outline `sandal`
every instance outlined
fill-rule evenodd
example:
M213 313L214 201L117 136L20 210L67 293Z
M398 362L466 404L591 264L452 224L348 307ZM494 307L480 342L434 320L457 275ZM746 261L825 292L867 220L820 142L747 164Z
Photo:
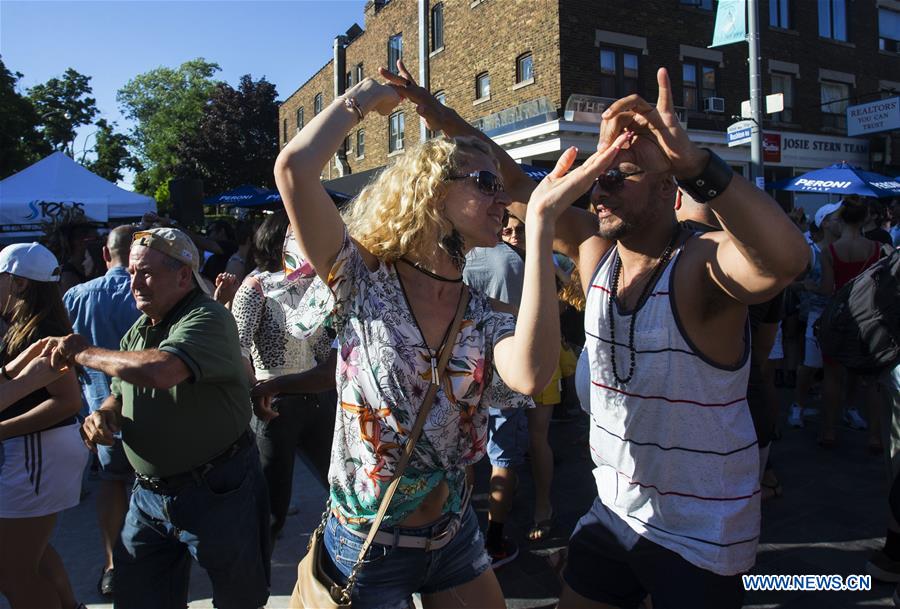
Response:
M760 484L761 490L761 499L762 501L783 496L783 486L772 471L767 469Z
M551 511L550 515L545 519L539 521L535 521L527 534L527 538L531 541L539 541L548 537L553 525L553 512Z

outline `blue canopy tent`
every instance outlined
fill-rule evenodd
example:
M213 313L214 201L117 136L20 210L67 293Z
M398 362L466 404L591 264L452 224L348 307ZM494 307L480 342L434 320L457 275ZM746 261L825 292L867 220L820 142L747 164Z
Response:
M215 205L223 205L249 209L274 209L282 207L281 198L277 190L271 190L245 185L203 200L204 204ZM340 205L350 199L348 195L326 188L326 190L336 204Z
M770 184L768 188L798 192L811 193L845 195L855 195L878 198L884 198L900 196L900 180L895 179L852 166L843 161L822 169L811 171L795 177Z

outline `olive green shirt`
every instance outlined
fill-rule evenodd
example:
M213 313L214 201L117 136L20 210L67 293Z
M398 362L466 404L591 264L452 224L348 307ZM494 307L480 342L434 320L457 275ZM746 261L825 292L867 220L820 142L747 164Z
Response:
M248 428L251 412L248 380L242 362L236 322L226 308L196 289L176 304L160 323L154 326L146 315L139 318L121 340L120 348L124 351L158 349L179 357L190 370L191 378L168 389L140 387L114 377L110 392L122 401L122 439L127 457L137 472L148 476L165 477L188 471L209 461L234 443Z

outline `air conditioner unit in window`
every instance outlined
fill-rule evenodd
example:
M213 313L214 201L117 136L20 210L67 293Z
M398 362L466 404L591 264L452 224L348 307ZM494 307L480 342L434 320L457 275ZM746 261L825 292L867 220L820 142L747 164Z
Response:
M724 98L718 97L708 97L703 100L704 111L708 112L723 113L725 112L725 102Z

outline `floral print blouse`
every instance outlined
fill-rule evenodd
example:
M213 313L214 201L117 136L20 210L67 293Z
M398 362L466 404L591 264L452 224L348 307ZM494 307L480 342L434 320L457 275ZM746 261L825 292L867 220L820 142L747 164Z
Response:
M298 306L287 315L286 328L298 338L305 338L326 322L334 328L339 343L336 379L339 406L336 418L329 476L331 504L349 526L363 527L377 515L380 499L389 484L432 377L432 354L415 322L394 265L382 261L374 271L369 271L355 242L346 234L326 284L317 278L310 284ZM514 331L514 316L494 311L485 295L473 290L446 369L422 433L385 518L384 525L397 524L416 509L423 498L445 479L451 491L442 511L459 512L466 482L465 468L485 455L489 406L532 407L532 400L505 387L492 365L493 346ZM312 267L304 261L290 232L285 242L286 281L314 275Z

